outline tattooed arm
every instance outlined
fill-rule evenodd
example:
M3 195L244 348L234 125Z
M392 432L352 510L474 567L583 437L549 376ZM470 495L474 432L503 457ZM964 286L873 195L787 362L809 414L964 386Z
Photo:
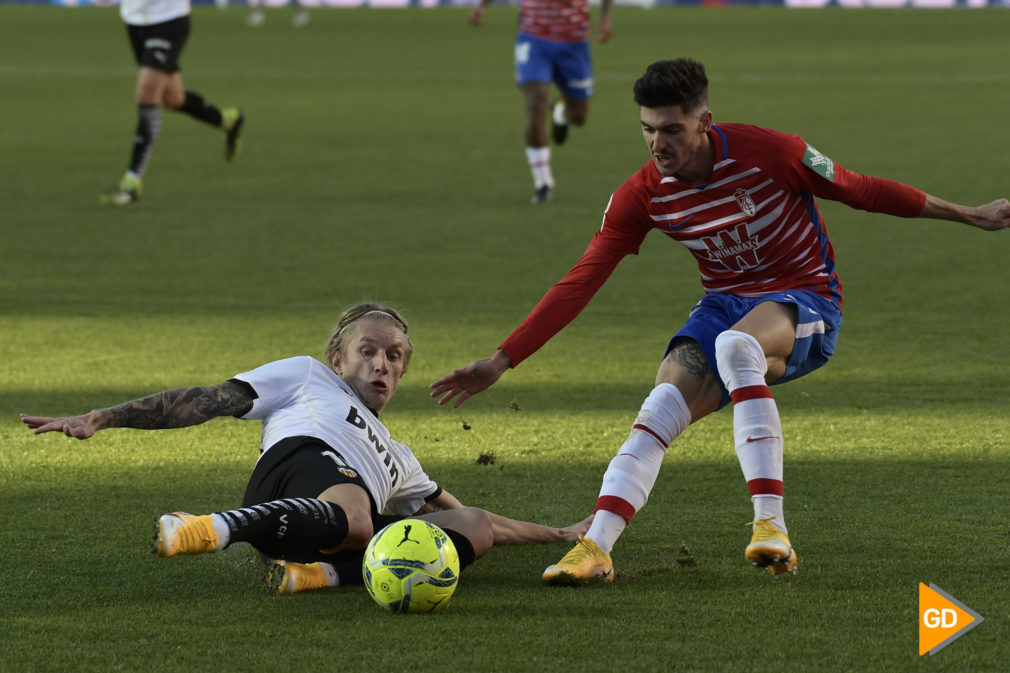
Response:
M109 408L96 410L77 416L56 418L38 417L20 414L20 420L37 434L53 431L58 431L75 438L86 439L103 429L115 427L151 429L180 428L199 424L218 416L241 416L252 408L254 397L250 389L233 381L227 381L217 385L173 389L154 394Z

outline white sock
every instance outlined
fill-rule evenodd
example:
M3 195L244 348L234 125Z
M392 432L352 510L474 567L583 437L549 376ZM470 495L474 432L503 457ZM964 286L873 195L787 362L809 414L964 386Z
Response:
M553 121L555 125L567 125L568 121L565 114L566 110L566 107L563 100L561 100L553 107L552 112Z
M227 547L230 543L231 532L226 519L218 513L212 514L212 523L214 531L218 539L218 543L214 550L220 551Z
M614 544L628 523L620 514L605 510L597 510L591 526L585 536L597 543L601 550L608 554L612 551Z
M754 507L754 520L767 519L774 519L771 523L784 532L788 532L785 525L783 510L783 497L774 495L756 495L752 497L752 503Z
M759 343L751 335L728 329L719 335L715 342L717 367L734 403L734 435L736 452L752 498L755 519L774 517L772 525L787 533L782 506L784 447L781 423L775 402L764 379L767 368L767 362Z
M327 586L332 587L339 586L339 576L335 568L332 564L324 562L318 562L324 572L327 580Z
M531 147L526 147L526 154L528 163L534 180L535 186L538 189L544 186L554 187L554 181L550 165L551 151L549 146L537 148Z
M594 541L604 552L609 553L626 525L645 504L657 478L667 446L691 423L690 411L680 391L673 384L663 383L656 387L644 401L631 433L609 465L604 475L596 508L596 516L586 536Z

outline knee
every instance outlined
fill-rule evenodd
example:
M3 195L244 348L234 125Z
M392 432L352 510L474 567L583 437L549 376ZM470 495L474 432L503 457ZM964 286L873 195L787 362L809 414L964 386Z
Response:
M718 369L724 381L728 383L727 379L737 373L743 372L756 373L763 377L767 370L767 361L760 343L751 335L735 330L726 330L718 335L715 341L715 351Z
M538 121L544 118L548 112L549 104L548 91L538 91L530 92L526 95L525 104L527 111L527 121Z
M458 531L464 534L473 546L476 558L480 558L487 554L494 542L493 524L491 518L485 510L473 507L465 507L460 513L464 518L465 523L464 530Z
M172 91L166 91L162 97L160 103L165 109L176 110L182 108L185 102L185 94Z
M371 540L374 535L374 529L370 512L357 510L350 510L344 509L348 524L348 534L342 547L353 549L364 549Z

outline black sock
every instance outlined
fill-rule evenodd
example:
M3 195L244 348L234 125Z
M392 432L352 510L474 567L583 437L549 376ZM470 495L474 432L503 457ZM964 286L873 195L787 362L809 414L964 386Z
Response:
M348 534L348 522L345 512L336 504L312 498L291 498L278 500L220 513L227 522L231 533L231 542L246 542L271 558L298 561L318 556L320 550L339 546Z
M129 170L140 178L144 175L153 150L154 144L160 131L161 119L159 106L140 104L138 108L138 121L129 166Z
M222 116L220 110L215 106L204 99L200 94L187 90L185 93L185 100L180 110L200 120L217 127L222 126Z
M362 570L364 553L363 549L351 552L342 554L331 560L322 561L325 563L329 563L337 574L339 586L358 585L363 584L363 574Z
M460 572L475 561L476 557L474 547L468 538L459 532L443 527L442 529L452 541L458 555Z

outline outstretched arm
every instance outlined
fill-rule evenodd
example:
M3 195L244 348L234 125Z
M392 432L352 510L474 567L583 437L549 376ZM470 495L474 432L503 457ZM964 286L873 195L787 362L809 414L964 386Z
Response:
M934 196L927 194L925 204L919 216L926 218L941 219L959 222L980 228L987 231L993 231L1010 228L1010 202L1006 199L1001 199L975 207L966 206L949 202Z
M512 364L507 354L499 349L491 357L473 362L432 383L430 398L440 397L437 404L444 405L458 395L454 408L458 408L462 404L471 396L480 392L493 385Z
M563 542L573 542L589 530L594 514L581 521L563 528L556 528L539 524L511 519L483 509L490 520L494 545ZM421 515L460 509L465 507L457 498L445 490L418 511L416 515ZM455 519L445 519L443 514L431 518L437 525L457 523Z
M487 511L492 523L494 545L511 544L566 542L575 542L580 535L584 535L588 531L593 518L593 514L581 521L563 528L556 528L529 522L515 520Z
M215 417L243 415L251 409L254 399L249 389L233 381L227 381L214 386L179 388L161 392L105 409L95 410L83 415L57 418L32 416L22 413L20 420L37 434L54 431L62 432L68 436L86 440L100 430L115 427L146 429L180 428L200 424Z
M464 506L457 498L447 491L443 490L438 496L429 501L416 512L416 516L444 510L464 508Z

